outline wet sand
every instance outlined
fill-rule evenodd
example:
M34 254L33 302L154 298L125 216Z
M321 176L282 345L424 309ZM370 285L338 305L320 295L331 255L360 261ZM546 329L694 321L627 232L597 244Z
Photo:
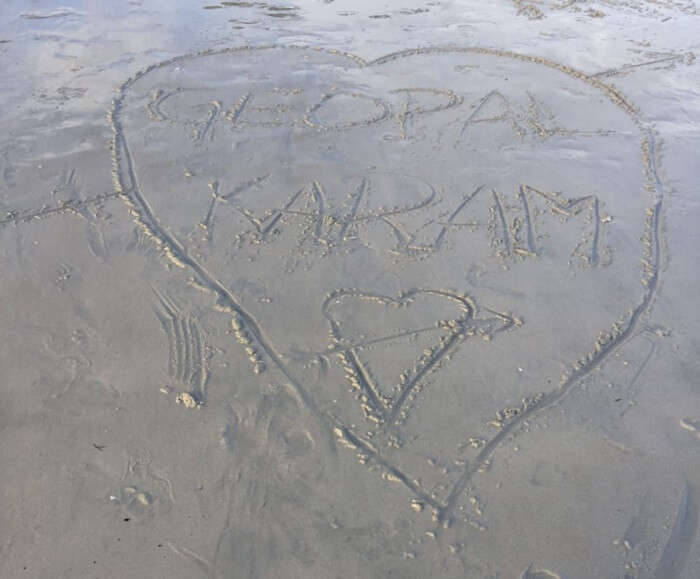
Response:
M5 88L0 95L0 246L2 262L0 424L0 575L8 577L329 577L621 578L690 579L699 575L700 433L696 232L700 104L696 5L692 2L347 2L336 2L106 3L98 8L77 2L7 2L0 10L0 58Z

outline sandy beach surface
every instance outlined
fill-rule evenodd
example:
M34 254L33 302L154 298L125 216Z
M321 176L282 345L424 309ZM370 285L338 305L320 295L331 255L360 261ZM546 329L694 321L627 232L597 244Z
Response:
M116 1L2 1L0 18L0 578L345 579L695 579L700 576L700 311L694 301L699 294L700 4L690 0L426 0Z

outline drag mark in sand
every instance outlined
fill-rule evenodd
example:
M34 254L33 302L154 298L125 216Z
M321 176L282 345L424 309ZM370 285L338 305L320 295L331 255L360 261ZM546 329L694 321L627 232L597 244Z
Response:
M26 223L59 214L63 214L77 211L85 207L91 206L119 196L117 192L110 192L83 199L71 199L59 202L56 206L44 206L38 209L23 211L10 211L6 212L5 217L0 220L0 227L7 225L16 225L19 223Z
M202 331L198 322L193 315L184 315L173 299L168 297L153 287L159 305L153 309L168 339L169 352L168 365L168 373L171 378L184 386L185 392L193 398L197 405L204 404L206 399L206 386L208 378L208 364L207 353Z

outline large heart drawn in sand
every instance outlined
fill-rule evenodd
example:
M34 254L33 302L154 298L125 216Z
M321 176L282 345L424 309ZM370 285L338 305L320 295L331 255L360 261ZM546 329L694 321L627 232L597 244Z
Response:
M173 59L145 70L124 84L112 110L116 186L138 224L174 265L188 270L200 285L216 294L219 308L231 316L235 335L248 351L256 371L280 373L323 427L344 443L435 510L439 522L455 514L463 489L508 434L530 415L554 403L629 337L654 295L659 271L658 229L662 190L656 171L653 133L621 93L593 78L545 59L486 49L415 49L369 61L333 51L288 46L212 51ZM435 462L467 466L436 469Z

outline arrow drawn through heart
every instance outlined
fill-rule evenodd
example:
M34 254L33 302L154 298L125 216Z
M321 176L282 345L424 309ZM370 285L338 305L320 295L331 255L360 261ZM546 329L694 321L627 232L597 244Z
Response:
M512 329L520 325L520 320L509 315L486 310L493 317L481 318L477 316L477 307L474 301L468 296L442 290L413 289L393 297L350 290L339 290L327 298L323 307L323 313L330 325L332 342L327 353L336 353L346 371L346 376L353 388L360 392L365 415L379 425L391 427L406 417L405 407L412 394L419 389L426 377L448 359L459 343L471 336L479 335L486 339L497 333ZM377 382L370 364L363 357L363 350L378 343L392 343L409 340L421 334L434 336L434 342L424 349L421 355L410 361L410 365L401 368L392 389ZM443 302L456 310L454 317L419 323L414 322L389 334L381 333L388 325L382 312L370 311L361 316L362 310L381 308L402 312L414 308L422 313L432 304L415 304L426 300L430 302ZM348 321L359 318L381 328L370 337L350 330L337 316L339 307L349 302L354 306L348 316Z

